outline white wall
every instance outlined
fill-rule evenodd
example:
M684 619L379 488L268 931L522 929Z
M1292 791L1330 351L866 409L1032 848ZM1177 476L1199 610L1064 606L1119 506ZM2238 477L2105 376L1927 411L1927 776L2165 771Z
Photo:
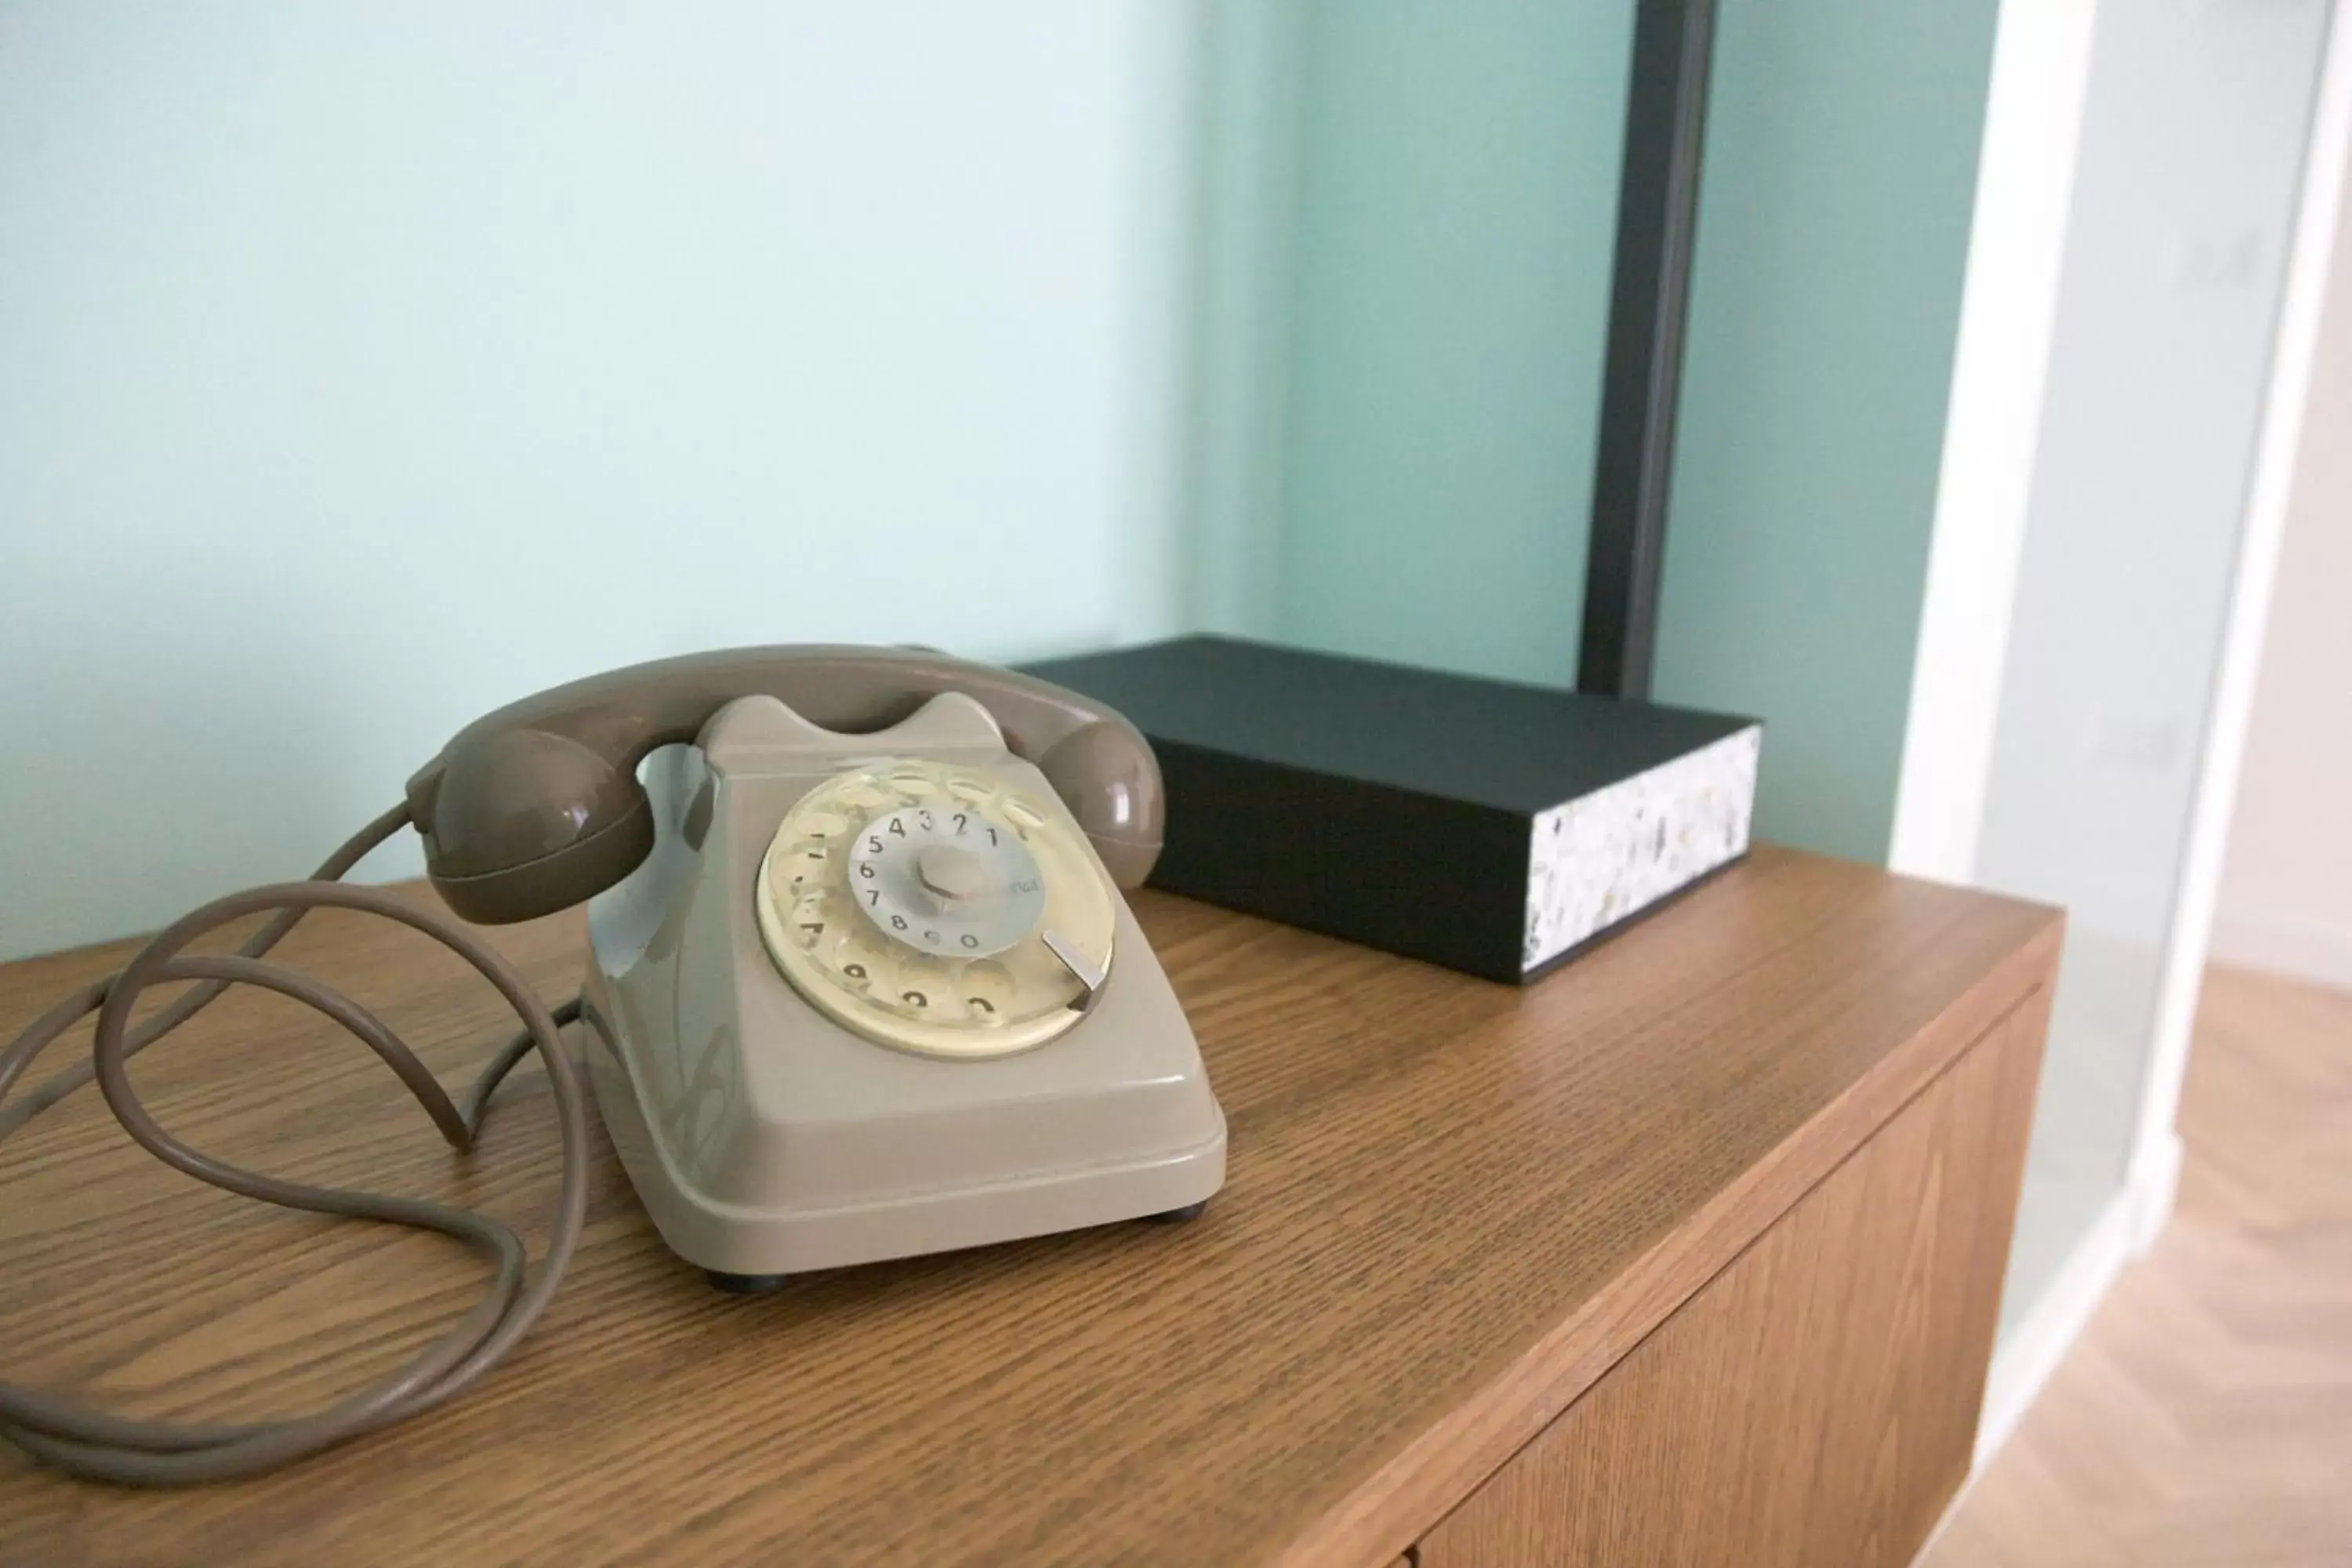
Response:
M1935 513L1887 859L1895 871L1964 884L1973 880L2031 497L2092 54L2095 0L2007 0L1999 13Z
M1981 885L2065 906L2069 922L2004 1303L2004 1333L2024 1326L2129 1183L2164 1188L2164 1158L2140 1140L2147 1085L2170 1049L2175 944L2187 934L2195 825L2216 746L2217 686L2234 621L2249 494L2254 482L2328 22L2326 0L2263 0L2263 5L2105 4L2098 7L2058 311L1974 871Z
M165 5L24 0L0 9L0 958L156 925L192 901L258 879L293 876L385 803L450 731L484 709L562 678L679 650L759 640L915 640L1003 658L1164 632L1179 615L1175 503L1189 21L1150 0L993 0L989 5L797 4L292 5L251 0ZM405 844L371 872L413 873Z
M2352 201L2343 205L2294 474L2212 940L2212 956L2352 987Z

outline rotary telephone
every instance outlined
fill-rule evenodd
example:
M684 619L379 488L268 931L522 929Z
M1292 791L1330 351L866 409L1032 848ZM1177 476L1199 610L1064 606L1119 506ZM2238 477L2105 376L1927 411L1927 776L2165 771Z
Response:
M454 1394L519 1340L551 1296L585 1217L585 1099L592 1094L635 1187L668 1247L730 1290L769 1289L792 1274L1136 1218L1190 1218L1223 1184L1226 1130L1184 1015L1119 890L1141 884L1161 843L1160 774L1146 741L1119 716L1045 681L925 651L809 646L748 649L657 661L558 687L478 719L408 782L404 800L341 847L310 880L232 894L167 927L119 973L68 998L0 1054L0 1137L92 1076L135 1141L199 1179L283 1205L438 1229L478 1247L498 1266L490 1298L391 1379L310 1415L241 1428L133 1421L0 1384L0 1438L68 1471L116 1481L170 1483L252 1474L385 1425ZM232 1166L179 1143L139 1105L122 1064L235 983L274 988L335 1017L392 1065L455 1147L466 1149L499 1081L533 1051L544 1063L564 1133L563 1177L549 1249L534 1273L514 1235L487 1217L430 1202L310 1187ZM337 991L261 956L313 907L359 908L420 929L477 964L525 1025L457 1106L386 1027ZM386 891L341 882L342 873L404 825L418 829L431 881L451 910L475 923L519 922L586 902L590 952L580 996L548 1009L497 952L465 927ZM7 1105L7 1089L44 1046L95 1011L92 1060ZM278 914L234 956L184 952L206 930L265 910ZM141 991L173 980L199 983L149 1020L130 1021ZM557 1030L578 1023L588 1091Z

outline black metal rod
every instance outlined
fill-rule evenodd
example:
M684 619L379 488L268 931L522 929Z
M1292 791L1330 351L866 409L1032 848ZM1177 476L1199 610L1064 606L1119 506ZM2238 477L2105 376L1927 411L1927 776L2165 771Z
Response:
M1645 700L1650 689L1716 12L1715 0L1639 0L1636 10L1619 196L1613 278L1589 542L1586 591L1577 686L1583 692Z

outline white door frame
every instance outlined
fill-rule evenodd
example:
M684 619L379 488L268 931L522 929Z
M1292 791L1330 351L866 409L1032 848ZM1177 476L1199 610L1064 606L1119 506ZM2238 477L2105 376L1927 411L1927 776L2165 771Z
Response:
M2049 369L2092 57L2095 0L2004 0L1998 14L1941 461L1889 851L1891 869L1964 885L1974 879Z
M2175 1121L2186 1069L2286 520L2289 511L2347 178L2352 173L2352 17L2339 3L2332 7L2305 162L2258 443L2249 486L2231 597L2206 728L2203 753L2168 944L2150 1063L2144 1085L2130 1177L2161 1200L2148 1205L2138 1242L2143 1247L2169 1215L2180 1151Z

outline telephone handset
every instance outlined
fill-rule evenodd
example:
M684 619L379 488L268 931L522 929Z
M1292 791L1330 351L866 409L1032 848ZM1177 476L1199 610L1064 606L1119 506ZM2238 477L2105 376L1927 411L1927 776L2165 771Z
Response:
M524 921L582 902L635 868L653 847L652 817L635 770L646 754L665 744L690 742L727 702L760 694L778 700L810 723L835 732L873 733L908 718L929 699L954 690L979 701L995 719L1012 752L1041 768L1120 888L1140 887L1159 852L1163 812L1159 769L1147 742L1124 719L1066 689L1010 671L928 652L847 647L775 647L699 654L636 666L560 686L492 712L463 729L406 786L410 815L424 837L431 879L453 910L479 924Z
M1118 890L1141 884L1161 842L1160 776L1147 742L1119 716L1047 682L925 651L811 647L755 648L656 661L552 689L476 720L409 781L404 800L340 847L311 880L231 894L167 927L116 974L65 1000L0 1052L0 1139L93 1076L134 1141L198 1179L286 1206L440 1229L497 1262L492 1297L384 1382L306 1416L236 1427L134 1421L0 1383L0 1439L73 1474L165 1485L257 1473L437 1405L488 1369L544 1310L584 1223L587 1149L581 1066L639 1195L669 1247L729 1289L763 1289L798 1272L1129 1219L1192 1215L1223 1183L1225 1128L1181 1007ZM435 1203L309 1187L226 1164L178 1142L143 1110L123 1065L234 983L278 989L337 1018L391 1064L455 1148L467 1149L502 1076L534 1051L545 1065L563 1135L562 1177L547 1252L534 1273L517 1237L488 1217ZM306 910L360 909L410 924L461 953L499 988L524 1024L457 1105L382 1023L328 986L263 959ZM497 952L462 925L341 876L404 824L419 829L432 881L452 910L478 923L520 921L586 901L591 951L581 996L550 1010ZM92 1059L7 1104L8 1089L45 1047L94 1012ZM278 913L232 957L184 952L205 931L263 910ZM130 1016L144 988L181 980L198 984L136 1027ZM578 1066L556 1032L575 1020L586 1027Z

